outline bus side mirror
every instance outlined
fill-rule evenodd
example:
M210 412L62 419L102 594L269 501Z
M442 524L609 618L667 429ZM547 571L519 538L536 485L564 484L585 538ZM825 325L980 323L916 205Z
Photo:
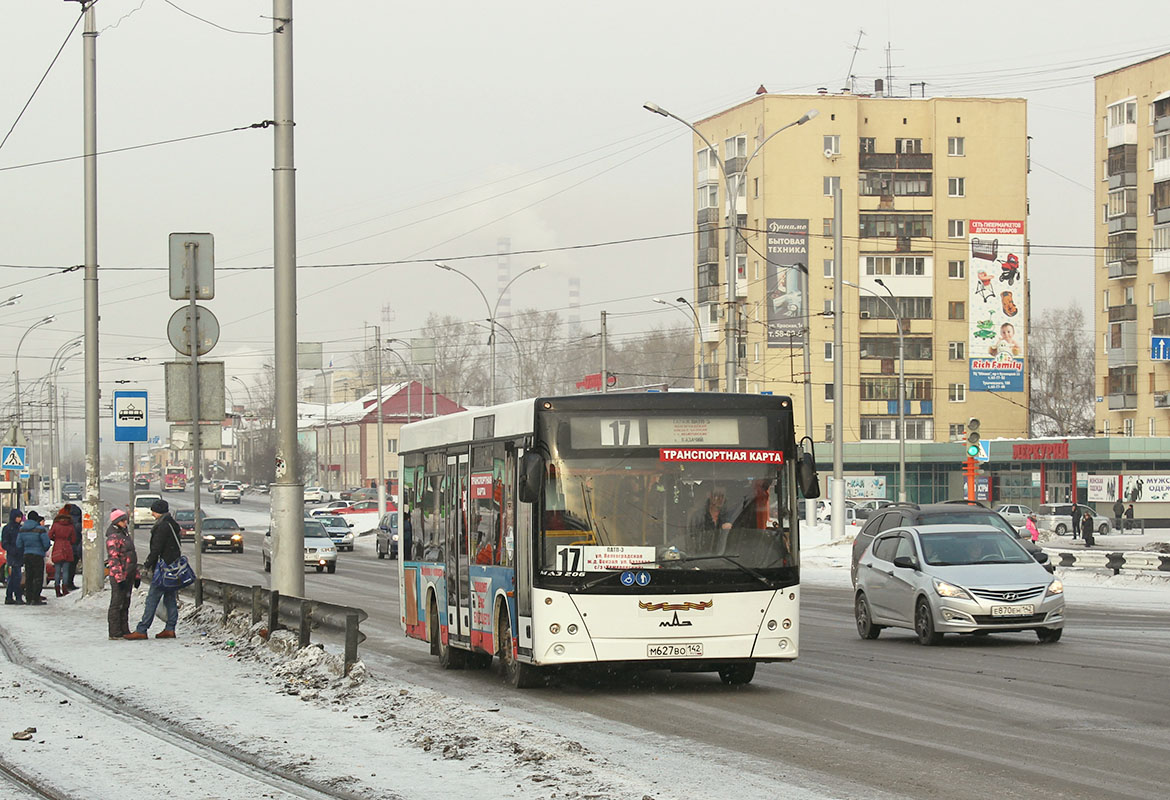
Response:
M522 458L519 478L518 495L521 502L534 503L540 499L543 488L543 480L545 472L545 460L539 453L532 451L527 451Z
M815 456L813 452L806 452L802 444L807 439L810 451L814 445L809 437L805 437L798 451L798 461L796 467L797 482L801 493L806 499L815 499L821 496L819 481L815 465Z

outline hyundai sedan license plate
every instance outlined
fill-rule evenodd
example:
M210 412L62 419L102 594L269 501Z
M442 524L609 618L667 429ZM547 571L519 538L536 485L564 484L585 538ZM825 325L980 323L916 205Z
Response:
M1029 604L1027 605L1004 605L992 606L991 611L993 617L1003 617L1030 616L1034 614L1034 605Z
M652 658L682 658L701 657L703 653L703 643L671 643L669 644L650 644L647 648L647 657Z

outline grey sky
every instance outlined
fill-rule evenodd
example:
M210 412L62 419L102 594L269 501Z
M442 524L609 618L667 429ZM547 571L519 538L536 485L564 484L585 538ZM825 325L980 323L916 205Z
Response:
M517 251L684 233L693 225L690 137L680 125L645 112L640 105L650 99L682 116L696 119L751 96L761 83L774 93L842 87L859 27L865 31L854 69L862 88L884 73L887 41L891 41L895 91L905 95L909 81L926 81L928 94L1023 96L1029 99L1032 299L1038 309L1091 300L1093 74L1170 49L1146 22L1161 18L1164 2L1117 2L1110 19L1131 24L1091 25L1083 15L1054 16L1055 3L988 2L972 5L839 2L835 4L627 2L302 2L295 4L299 264L314 265L494 254L498 236L508 236ZM226 359L228 372L250 380L272 348L272 272L230 270L271 264L272 130L249 130L102 157L99 169L103 389L108 400L116 379L134 379L161 406L162 361L171 356L164 323L179 304L166 297L166 239L170 231L209 230L216 236L217 298L209 302L224 330L213 356ZM271 37L227 32L183 13L165 0L101 0L98 5L99 148L105 150L245 126L272 115ZM649 298L690 293L692 256L687 237L620 246L512 256L513 273L542 260L550 267L515 284L512 307L565 308L569 277L579 275L584 322L607 309L619 334L682 320ZM342 354L363 340L363 321L380 322L385 303L394 311L384 333L407 338L431 310L477 320L487 316L472 286L423 262L417 265L299 270L299 339L324 341L327 354ZM82 262L82 164L75 162L0 171L0 265L72 265ZM45 373L53 350L82 329L82 273L56 274L2 267L0 299L23 291L22 305L2 311L0 330L10 343L45 313L58 313L58 322L31 335L20 354L23 386ZM80 26L0 153L0 168L77 154L82 146ZM78 14L76 3L2 0L5 21L0 56L0 126L6 133ZM266 32L272 3L262 0L175 0L178 6L232 31ZM494 301L497 265L493 256L459 263ZM63 383L78 398L83 388L80 357ZM0 391L11 397L11 346ZM1039 245L1080 245L1063 252ZM145 354L149 363L117 360Z

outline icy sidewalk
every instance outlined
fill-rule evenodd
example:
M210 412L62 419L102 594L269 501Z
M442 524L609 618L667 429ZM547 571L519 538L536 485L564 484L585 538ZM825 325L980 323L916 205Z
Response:
M702 771L682 757L663 755L661 744L611 736L588 747L575 740L571 723L557 721L558 731L514 720L497 708L471 705L438 692L367 673L360 663L351 677L340 677L340 657L313 646L297 653L292 633L277 632L270 648L240 616L229 629L219 626L220 610L183 605L177 640L109 641L106 635L107 592L83 600L78 592L39 608L6 607L0 617L0 630L29 659L113 698L118 704L153 712L161 719L210 740L350 796L377 798L432 798L436 795L516 798L623 798L660 800L724 796L728 785L737 785L738 797L822 797L780 781L756 779L732 765L706 760ZM26 774L50 777L53 785L87 798L122 798L146 781L152 793L193 798L282 797L281 792L260 792L215 764L204 764L195 751L175 752L118 715L92 707L7 660L0 660L0 696L9 730L0 731L0 757ZM31 741L12 741L10 734L32 725L38 729ZM130 619L141 615L142 592L136 593ZM666 753L688 751L682 739Z

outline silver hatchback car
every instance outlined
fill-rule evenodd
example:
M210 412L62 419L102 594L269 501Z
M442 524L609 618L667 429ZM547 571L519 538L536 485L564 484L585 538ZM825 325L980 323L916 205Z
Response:
M922 645L937 645L946 632L983 635L992 632L1035 631L1041 643L1059 641L1065 623L1063 585L1010 535L989 526L938 525L891 529L876 536L859 560L855 594L855 621L860 637L875 640L885 626L912 629Z

